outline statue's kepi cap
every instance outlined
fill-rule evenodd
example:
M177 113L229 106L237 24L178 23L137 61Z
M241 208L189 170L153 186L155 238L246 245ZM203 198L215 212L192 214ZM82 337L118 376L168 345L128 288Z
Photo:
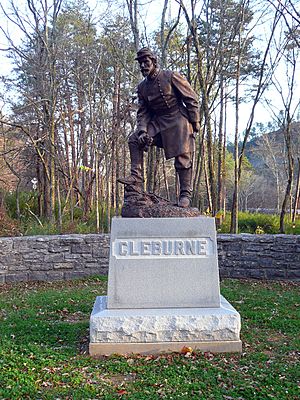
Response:
M145 57L148 57L156 60L157 58L156 56L149 48L145 47L138 50L137 54L137 58L136 56L135 60L138 60Z

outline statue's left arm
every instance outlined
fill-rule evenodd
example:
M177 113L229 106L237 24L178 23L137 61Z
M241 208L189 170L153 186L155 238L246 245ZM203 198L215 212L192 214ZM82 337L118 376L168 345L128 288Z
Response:
M199 123L200 119L199 106L198 98L195 92L189 83L183 76L176 72L173 72L172 77L172 84L175 88L179 96L184 103L188 111L189 116L189 120L195 129L196 126L199 131Z

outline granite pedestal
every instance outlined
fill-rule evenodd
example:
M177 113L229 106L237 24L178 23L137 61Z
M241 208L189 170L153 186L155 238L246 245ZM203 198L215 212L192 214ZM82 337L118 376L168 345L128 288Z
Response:
M112 222L108 287L108 296L97 297L90 319L90 355L105 355L115 353L155 353L167 351L180 351L185 345L202 351L225 352L241 351L240 330L240 314L220 295L215 226L214 219L207 217L195 217L193 218L114 218Z

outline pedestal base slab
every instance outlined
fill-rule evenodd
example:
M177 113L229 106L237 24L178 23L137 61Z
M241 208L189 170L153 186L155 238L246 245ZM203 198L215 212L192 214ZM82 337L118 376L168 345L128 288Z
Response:
M96 356L118 354L124 355L125 354L155 354L171 352L180 352L185 347L191 347L193 351L196 350L204 352L223 353L242 352L242 342L240 341L196 342L169 342L147 343L90 343L89 348L89 354L92 356Z
M227 300L221 297L221 306L217 308L174 308L152 309L107 309L107 296L99 296L96 300L90 321L90 355L101 355L133 353L150 354L172 351L180 351L185 345L195 350L217 352L240 352L242 345L239 337L240 329L240 315L230 304Z

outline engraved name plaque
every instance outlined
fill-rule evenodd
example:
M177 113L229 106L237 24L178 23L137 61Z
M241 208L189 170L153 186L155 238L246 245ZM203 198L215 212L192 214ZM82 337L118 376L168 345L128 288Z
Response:
M148 239L142 238L140 239L116 239L112 244L112 255L117 258L122 259L127 258L136 259L145 257L146 258L152 257L155 258L169 258L208 257L214 255L213 243L210 238L185 238L187 239L172 238L168 239L154 238Z

